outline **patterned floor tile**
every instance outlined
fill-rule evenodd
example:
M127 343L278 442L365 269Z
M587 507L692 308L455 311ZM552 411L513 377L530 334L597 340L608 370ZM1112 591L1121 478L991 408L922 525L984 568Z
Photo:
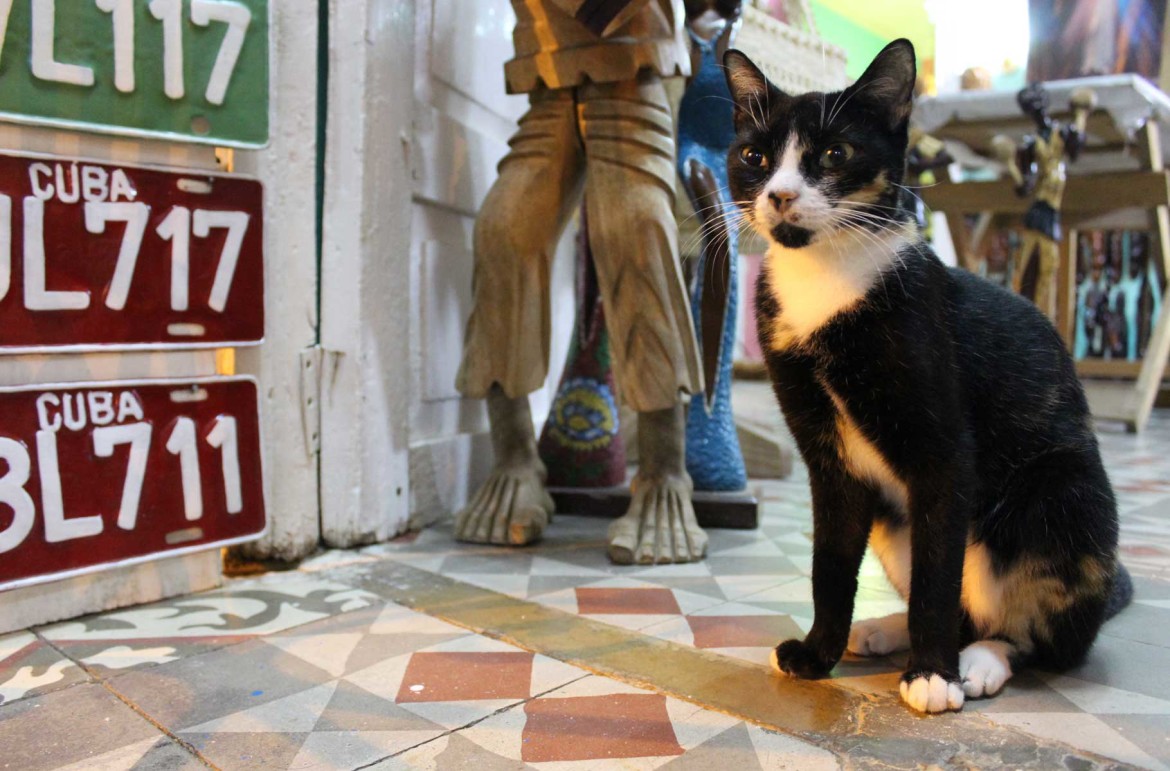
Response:
M696 615L686 617L693 633L693 644L699 648L759 648L772 649L777 641L802 635L801 631L789 617L777 614L773 615L740 615L718 616Z
M603 759L672 757L683 754L684 750L678 743L672 723L666 709L666 697L650 693L618 694L558 698L554 696L533 701L525 706L526 722L520 736L522 760L532 763L555 761L595 761Z
M27 632L18 632L0 637L0 705L10 704L20 699L40 695L85 681L89 678L80 667L31 633Z
M148 771L156 769L171 771L203 771L208 767L185 748L166 738L161 739L150 738L97 756L59 767L55 771L122 771L129 769Z
M1164 766L1170 766L1170 733L1167 729L1167 721L1165 716L1153 715L1098 715L1098 719L1150 756L1156 758Z
M589 676L455 733L442 737L375 766L379 769L467 768L486 769L578 769L601 768L694 770L717 768L756 769L837 769L836 757L807 743L759 729L727 715L611 680Z
M663 614L678 614L682 612L673 592L668 589L656 588L617 587L613 588L587 587L576 589L578 612L583 615L636 614L644 615Z
M478 635L395 605L382 603L201 655L112 677L110 687L164 725L211 762L225 768L354 768L374 763L588 675L582 670Z
M761 502L761 527L756 531L710 531L709 557L700 565L632 567L610 565L604 551L605 520L557 516L546 542L509 559L507 552L474 559L451 553L451 540L440 568L453 577L478 565L492 565L490 570L476 568L478 585L491 586L484 574L509 575L508 584L497 583L499 591L556 608L668 640L751 661L766 662L771 646L784 637L806 634L812 623L811 571L811 511L806 470L799 463L789 481L753 482L753 490ZM1121 514L1121 556L1135 577L1138 603L1105 627L1098 644L1084 665L1064 676L1083 685L1067 694L1042 680L1039 673L1021 673L997 699L971 703L971 710L1017 715L1029 709L1064 714L1158 719L1152 700L1170 692L1170 644L1161 631L1170 626L1170 481L1170 412L1158 411L1141 436L1102 430L1099 442L1116 490ZM877 617L905 610L905 604L889 585L879 563L870 554L862 566L854 617ZM835 675L848 687L877 693L897 690L898 657L873 661L845 660ZM420 537L429 555L444 551L442 530L432 530ZM774 410L770 395L758 389L744 402ZM706 597L704 607L685 607L680 596ZM1124 716L1105 707L1119 701L1134 704ZM1149 755L1159 761L1166 757L1155 751ZM671 594L679 605L677 610L670 605ZM1170 716L1163 723L1170 735Z
M22 700L0 708L0 764L7 768L22 771L37 771L77 765L87 767L126 768L130 765L116 765L122 759L145 756L164 737L157 729L101 686L96 684L81 684L72 688Z
M233 582L218 590L124 610L120 610L44 627L38 632L71 657L107 673L167 663L233 645L368 606L379 601L374 595L307 573L285 573Z
M1170 771L1169 767L1139 747L1106 723L1093 715L1084 713L990 713L989 717L1000 724L1018 728L1036 736L1066 743L1122 762L1157 771Z

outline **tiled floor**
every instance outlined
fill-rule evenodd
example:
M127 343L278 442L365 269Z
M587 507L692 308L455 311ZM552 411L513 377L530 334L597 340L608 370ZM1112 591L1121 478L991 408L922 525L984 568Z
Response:
M1 638L0 767L27 771L43 769L203 768L203 762L223 769L478 768L572 768L568 761L621 760L621 768L706 767L713 754L738 758L748 768L837 768L835 756L810 744L680 700L619 682L463 629L307 572L236 583L231 589Z
M615 567L604 557L604 520L560 516L540 546L517 550L455 544L447 527L355 552L332 552L308 561L295 572L233 582L222 590L0 637L0 768L181 769L483 768L836 768L838 764L866 766L871 755L890 767L916 767L931 741L943 765L1016 766L1084 768L1117 763L1170 771L1170 521L1170 413L1157 413L1143 436L1101 433L1102 445L1122 510L1122 554L1138 585L1136 603L1108 624L1086 664L1069 673L1021 672L998 698L969 703L962 714L920 719L896 703L898 660L845 660L831 680L798 692L829 704L850 704L857 714L813 716L803 727L739 711L702 697L728 685L703 678L725 661L758 678L776 640L805 633L811 622L808 483L800 466L791 480L758 484L764 518L758 531L712 531L709 559L693 566ZM410 591L383 592L369 576L390 575L395 564L465 587L456 611L496 602L521 619L534 602L571 638L586 620L616 627L618 643L568 656L541 647L539 629L526 637L467 622L476 632L410 609ZM607 678L622 643L666 646L688 662L690 690L650 678ZM874 561L866 560L857 617L882 615L904 608ZM755 697L780 714L787 694L796 702L796 686L771 677ZM965 736L987 737L987 746L1006 748L995 763L975 753ZM749 390L740 402L767 397Z

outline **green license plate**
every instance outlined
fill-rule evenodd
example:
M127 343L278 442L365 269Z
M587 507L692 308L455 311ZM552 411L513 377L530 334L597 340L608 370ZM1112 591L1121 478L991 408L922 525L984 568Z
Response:
M253 147L268 143L268 0L0 0L0 119L138 136L154 136L221 145Z

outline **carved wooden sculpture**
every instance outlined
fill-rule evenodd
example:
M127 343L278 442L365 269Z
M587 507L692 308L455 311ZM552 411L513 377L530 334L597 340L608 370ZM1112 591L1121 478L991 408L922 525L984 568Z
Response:
M529 93L531 106L499 167L499 177L483 204L475 229L474 307L468 323L458 388L466 397L487 398L496 463L493 474L456 519L456 536L462 540L520 545L540 537L554 508L544 486L545 469L538 458L527 394L542 385L547 373L549 325L549 260L582 184L589 210L589 228L621 395L639 414L639 471L632 484L633 498L629 512L611 525L609 555L617 562L685 562L702 558L708 540L695 521L691 498L692 485L684 464L682 392L701 392L702 378L678 260L677 229L672 212L675 155L671 114L661 77L688 73L680 7L670 0L514 0L516 57L505 66L509 91Z
M1096 101L1092 90L1082 89L1074 92L1070 99L1075 118L1071 124L1059 124L1048 116L1049 97L1041 85L1035 84L1020 91L1017 97L1020 108L1036 124L1036 133L1025 137L1018 150L1009 138L995 137L995 152L1007 167L1021 196L1033 195L1033 202L1024 217L1024 234L1017 263L1013 275L1013 288L1017 293L1021 291L1025 274L1032 258L1037 260L1035 303L1051 320L1056 318L1056 272L1059 261L1059 245L1061 238L1060 209L1066 180L1065 159L1076 160L1085 138L1085 125Z

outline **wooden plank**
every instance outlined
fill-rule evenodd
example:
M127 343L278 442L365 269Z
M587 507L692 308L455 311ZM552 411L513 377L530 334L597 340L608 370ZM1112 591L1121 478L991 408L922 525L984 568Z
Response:
M1165 302L1170 299L1170 287L1168 287L1163 299L1163 310L1155 324L1138 377L1134 384L1133 419L1131 429L1139 431L1143 429L1150 415L1161 385L1162 374L1170 357L1170 313L1165 311ZM1157 239L1162 268L1162 278L1170 276L1170 209L1163 200L1154 208L1157 225ZM1144 160L1153 171L1162 172L1164 168L1164 160L1158 128L1151 122L1145 125Z
M795 452L774 433L746 420L737 418L736 423L737 433L749 478L754 479L785 479L792 473Z
M1084 359L1076 362L1076 370L1079 377L1086 378L1136 378L1140 373L1142 366L1142 361L1127 361L1096 359Z
M737 492L723 492L693 491L692 501L696 518L701 528L742 529L757 529L759 522L757 499L746 490ZM554 500L556 513L617 519L629 510L631 499L629 487L587 488L549 487L549 493Z
M1071 231L1065 231L1064 237L1059 245L1059 252L1062 256L1059 260L1056 277L1056 317L1053 322L1063 339L1067 349L1072 350L1074 338L1076 289L1075 285L1076 247L1075 234Z
M1063 200L1062 211L1077 212L1105 211L1135 206L1145 208L1170 204L1170 182L1165 171L1151 171L1108 173L1069 178ZM928 207L935 211L975 212L988 211L1003 213L1024 214L1031 204L1031 199L1017 196L1012 182L1007 179L985 182L967 182L959 184L941 184L920 190L920 194Z
M1119 421L1125 423L1129 430L1134 431L1140 427L1137 421L1137 391L1132 381L1106 380L1088 380L1083 384L1092 416L1098 420Z
M974 121L952 122L930 132L932 136L944 140L961 142L977 153L992 157L991 139L995 136L1001 134L1017 138L1035 131L1035 124L1024 115L1016 117L999 116L985 121ZM1089 146L1084 150L1090 153L1104 151L1116 154L1123 150L1129 143L1128 137L1119 131L1113 120L1105 110L1096 110L1089 118L1086 132L1089 137ZM1055 120L1070 121L1072 117L1071 111L1057 111L1050 114Z

